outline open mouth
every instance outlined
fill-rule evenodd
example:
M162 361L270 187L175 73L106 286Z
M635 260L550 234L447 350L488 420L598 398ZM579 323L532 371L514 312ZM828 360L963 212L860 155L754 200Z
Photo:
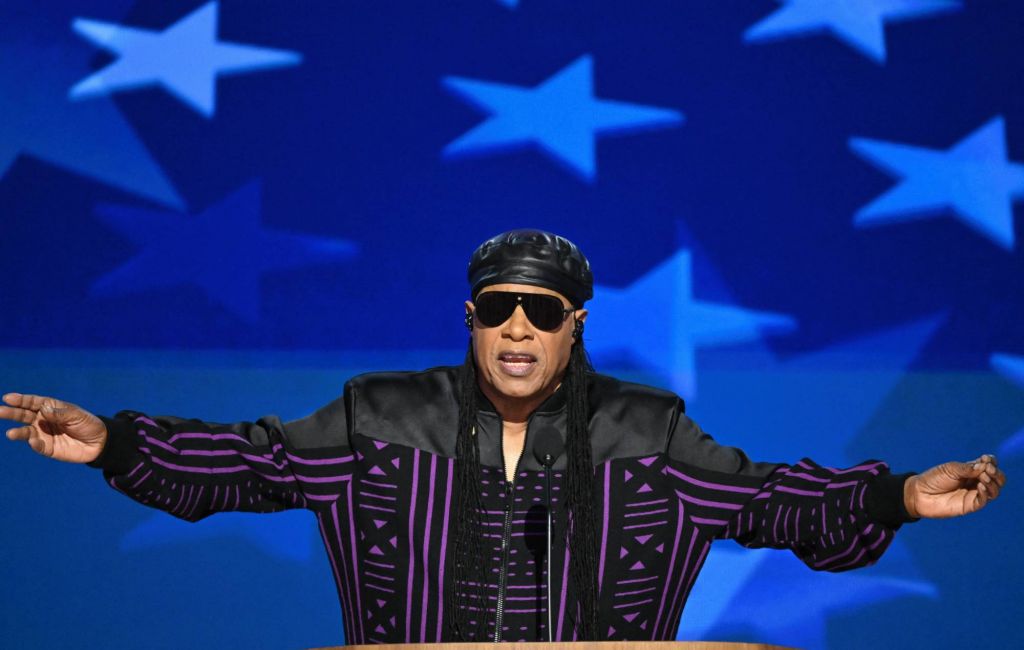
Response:
M498 361L503 371L508 375L520 377L529 374L535 366L536 362L536 357L530 353L512 352L505 352L498 355Z

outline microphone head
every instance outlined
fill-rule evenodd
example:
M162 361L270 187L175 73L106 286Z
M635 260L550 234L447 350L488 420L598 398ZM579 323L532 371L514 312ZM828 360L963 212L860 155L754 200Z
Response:
M560 434L555 428L551 427L538 432L537 439L533 446L534 454L540 464L545 467L550 469L558 458L564 453L565 446Z

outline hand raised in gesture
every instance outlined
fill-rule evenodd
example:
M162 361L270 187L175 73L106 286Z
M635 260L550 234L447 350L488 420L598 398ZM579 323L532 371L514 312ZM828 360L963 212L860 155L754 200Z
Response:
M103 449L108 435L106 427L98 417L73 404L49 397L9 393L3 396L4 405L0 405L0 419L14 420L25 425L7 431L8 440L25 441L35 452L54 459L76 463L86 463L95 460Z

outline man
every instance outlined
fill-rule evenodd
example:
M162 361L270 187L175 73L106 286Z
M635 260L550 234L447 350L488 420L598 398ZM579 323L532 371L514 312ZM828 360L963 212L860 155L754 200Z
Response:
M135 499L190 521L231 509L264 512L302 506L315 512L338 586L347 640L354 643L459 640L530 640L553 639L673 639L686 600L713 540L731 538L746 546L788 548L814 569L840 571L870 564L880 557L901 524L922 517L950 517L975 512L997 496L1006 479L990 455L969 463L945 463L919 475L892 475L884 464L873 460L843 471L823 467L806 458L793 465L751 462L739 449L718 445L685 415L683 402L671 393L593 373L584 350L585 302L593 296L588 260L569 240L541 231L511 231L481 244L469 263L471 299L464 304L471 345L463 365L409 373L373 373L348 381L343 396L303 419L283 424L277 417L226 425L124 412L109 420L51 398L8 393L0 417L24 423L7 434L46 456L100 467L111 485ZM562 447L548 477L535 450ZM548 558L546 524L549 506L554 515L553 551ZM549 604L544 582L549 574L554 594ZM552 482L550 506L543 487L547 478Z

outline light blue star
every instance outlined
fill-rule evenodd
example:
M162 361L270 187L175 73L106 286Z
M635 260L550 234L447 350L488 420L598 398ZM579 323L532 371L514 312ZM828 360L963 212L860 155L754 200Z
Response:
M678 111L596 98L593 93L592 58L584 55L535 87L530 88L457 77L446 77L442 82L450 90L490 115L488 119L447 145L443 151L446 156L482 153L534 145L591 183L596 177L595 139L599 133L620 133L682 124L684 116Z
M886 58L884 27L886 22L902 21L960 9L963 5L957 0L780 0L785 5L751 27L744 34L744 42L755 42L780 39L812 33L827 31L878 63L884 63Z
M1024 197L1024 165L1008 161L1003 118L997 116L946 151L852 137L850 147L862 157L900 179L899 184L857 212L855 222L857 227L932 217L950 209L968 226L1009 251L1014 248L1013 215L1013 201Z
M596 286L592 303L592 315L587 322L587 347L596 355L626 350L638 361L669 377L672 389L686 398L693 399L697 391L695 352L697 348L722 346L759 340L765 335L788 332L796 329L796 321L787 315L749 310L735 306L699 301L694 298L690 250L681 250L623 290Z
M1000 353L995 353L990 358L990 364L999 374L1024 390L1024 357ZM1012 457L1024 453L1024 427L1003 442L999 448L999 455L1003 457Z
M55 17L39 10L35 2L5 2L0 7L0 116L0 177L4 176L20 154L25 153L78 174L169 206L182 207L184 203L173 186L112 102L101 100L85 105L68 103L65 88L88 70L89 51L68 33L65 17ZM123 3L115 3L115 8L124 9Z
M260 209L260 188L254 181L198 215L192 216L121 206L99 206L97 214L142 249L134 258L95 282L92 293L99 296L120 295L183 285L199 286L209 297L250 323L258 320L260 309L260 277L264 271L302 267L318 263L348 260L356 253L356 245L347 241L292 234L262 227L259 223Z
M702 378L703 405L732 404L695 416L722 444L737 445L757 460L790 461L806 455L825 465L851 464L846 450L904 378L906 367L916 358L944 321L944 315L936 315L781 362L772 361L755 369L735 371L709 369ZM905 546L897 536L878 566L849 573L835 574L812 571L788 552L776 550L750 551L722 541L714 545L695 586L677 637L690 639L732 636L752 631L760 641L825 650L827 619L835 612L909 596L936 597L938 588L921 576ZM705 598L710 599L711 611L702 611ZM800 408L779 408L779 404L800 404Z
M512 9L517 9L519 2L519 0L496 0L501 4L507 8Z
M164 30L159 32L80 18L74 20L73 29L80 35L98 46L119 56L117 60L71 87L69 95L74 100L106 95L124 89L131 89L159 84L205 117L210 118L215 114L216 80L219 75L232 74L296 65L301 62L302 56L295 52L217 41L217 20L218 4L215 0L204 5Z
M155 548L171 544L194 544L210 539L237 538L252 544L271 557L298 563L308 563L312 556L315 533L308 513L294 510L276 513L271 517L255 513L220 512L214 517L208 517L196 522L187 522L164 513L154 514L125 533L120 544L121 551L132 551Z

